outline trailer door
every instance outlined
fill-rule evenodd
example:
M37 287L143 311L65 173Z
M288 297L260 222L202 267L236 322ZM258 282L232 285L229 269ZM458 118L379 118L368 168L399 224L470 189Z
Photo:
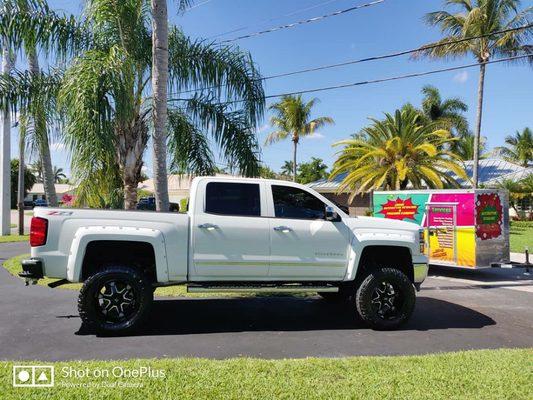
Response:
M426 218L425 222L427 235L426 234L428 258L431 264L457 266L457 203L426 203Z

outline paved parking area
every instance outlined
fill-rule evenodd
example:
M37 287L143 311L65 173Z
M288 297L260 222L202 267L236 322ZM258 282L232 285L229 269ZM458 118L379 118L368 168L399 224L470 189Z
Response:
M301 298L280 297L232 299L157 299L152 314L144 329L135 336L123 337L100 337L81 328L76 309L77 292L38 286L24 287L23 283L0 268L0 359L26 360L117 359L137 357L195 357L224 358L245 356L266 358L319 357L337 357L357 355L382 355L417 354L470 349L533 347L533 293L533 280L521 270L461 272L435 268L419 293L416 309L412 320L401 330L390 332L375 332L365 327L356 317L352 309L329 304L317 297ZM28 251L25 243L0 245L0 261Z

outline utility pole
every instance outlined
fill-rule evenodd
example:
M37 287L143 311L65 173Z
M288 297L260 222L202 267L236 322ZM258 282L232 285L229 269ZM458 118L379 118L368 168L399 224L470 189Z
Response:
M7 106L6 109L2 114L2 133L0 137L0 224L0 235L10 235L11 229L10 225L11 223L10 213L11 199L11 156L10 151L11 141L11 121L9 108ZM13 60L11 56L10 49L4 39L3 48L3 52L2 73L6 75L10 73L13 66Z

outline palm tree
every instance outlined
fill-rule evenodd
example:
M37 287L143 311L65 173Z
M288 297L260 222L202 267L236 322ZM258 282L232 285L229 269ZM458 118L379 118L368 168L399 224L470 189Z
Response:
M282 175L289 176L293 174L294 169L294 165L293 161L285 161L281 168L280 173Z
M40 79L41 73L39 68L38 51L42 49L47 53L56 48L58 57L64 53L69 45L73 43L76 29L72 18L61 16L51 11L45 0L6 0L2 2L0 17L0 36L4 37L9 45L4 48L16 52L23 49L27 57L30 74L26 77L28 81ZM3 93L4 100L8 97L12 103L10 108L22 108L20 115L28 114L30 118L27 128L27 138L34 144L39 156L39 161L42 165L44 189L49 203L53 206L57 205L57 198L53 181L53 173L50 153L46 114L47 116L49 105L36 100L40 97L37 91L28 92L23 95L27 98L22 100L11 92ZM2 101L4 110L8 108L7 101ZM20 163L21 172L24 164ZM22 102L27 103L22 107ZM21 147L21 152L25 151Z
M10 222L10 196L11 178L11 168L10 164L11 160L10 152L11 146L11 120L9 110L2 111L2 134L0 137L1 142L0 151L0 175L3 191L0 195L0 235L9 235L11 231ZM0 46L2 49L2 73L6 75L10 75L13 65L13 56L8 39L7 37L0 35Z
M66 117L64 140L72 152L74 176L79 183L77 200L94 199L99 204L101 190L93 183L98 182L109 191L115 186L123 188L124 208L133 209L137 200L137 190L151 123L150 117L153 103L147 86L152 78L152 60L153 50L152 31L148 22L152 14L144 0L128 0L112 3L105 0L91 0L86 3L86 20L92 42L88 49L82 52L72 60L65 73L58 99ZM256 175L259 169L257 140L253 132L264 111L264 94L257 70L249 55L237 49L189 39L176 27L171 27L168 37L169 64L168 69L168 87L175 91L169 98L167 131L172 166L188 173L212 171L213 161L206 135L211 134L226 160L234 160L242 175ZM194 90L207 87L215 88L211 90ZM192 90L190 95L181 95Z
M525 167L529 166L533 161L533 132L528 126L521 131L516 131L514 135L510 135L505 138L505 142L508 146L497 147L495 150L508 161L515 162Z
M153 143L153 158L156 207L157 211L169 211L169 202L167 172L167 136L166 132L167 120L167 106L168 64L169 59L168 48L168 26L167 5L166 0L151 0L153 33L152 31L152 71L153 105L152 109L153 131L152 137ZM188 5L192 1L186 0L179 0L179 7L183 8Z
M43 176L42 164L39 162L35 162L30 165L30 167L32 172L36 177L36 182L41 183L42 183L42 174ZM26 135L27 127L26 129L27 121L20 125L23 127L23 130ZM26 121L26 116L23 116Z
M477 119L476 118L473 186L477 188L478 180L479 145L481 136L481 129L484 87L486 63L494 56L516 56L522 54L530 54L533 50L533 46L526 43L533 32L532 26L498 35L490 35L494 32L528 25L533 11L533 6L519 11L520 0L447 0L445 4L459 7L462 11L458 13L451 13L447 11L440 11L429 13L426 17L426 22L431 25L438 25L445 37L436 43L444 45L426 49L422 48L419 53L434 58L454 58L472 54L480 64L480 70L478 88ZM479 39L460 42L456 40L480 35L489 35Z
M277 128L278 130L269 134L265 143L267 145L290 137L293 144L293 181L296 181L297 171L297 148L300 138L311 135L324 126L328 124L334 124L333 118L327 117L320 117L310 120L312 108L319 100L315 98L306 103L303 100L301 95L295 96L289 95L283 96L280 101L270 106L270 109L274 111L274 115L270 122L272 126Z
M440 92L435 86L427 85L422 88L423 97L422 104L422 111L425 118L430 121L441 123L443 128L455 133L455 136L468 133L468 122L463 113L467 111L468 107L461 99L454 97L455 98L442 99Z
M450 150L464 161L473 160L475 151L475 137L472 133L468 132L468 133L459 135L450 145ZM488 155L485 153L486 145L486 138L482 136L479 145L479 151L480 153L479 158L482 159L487 158Z
M352 199L355 195L371 190L404 190L410 183L414 189L426 186L430 188L442 188L446 186L459 187L458 182L447 173L451 171L461 178L466 179L466 174L460 163L460 158L445 148L453 139L448 131L440 129L437 121L421 125L419 114L414 110L396 110L395 115L385 114L385 120L369 119L373 122L370 126L363 128L358 138L348 139L334 144L346 146L339 152L339 156L333 167L332 177L346 173L339 190L342 191L348 189L352 191Z
M55 166L53 168L54 179L54 183L60 183L67 178L67 177L63 171L63 168L62 168Z

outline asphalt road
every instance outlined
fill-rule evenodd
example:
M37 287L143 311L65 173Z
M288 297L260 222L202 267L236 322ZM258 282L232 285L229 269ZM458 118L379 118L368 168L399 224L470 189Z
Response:
M240 299L157 299L146 327L134 337L99 337L81 327L76 308L77 292L38 286L24 287L23 282L0 268L0 359L21 360L121 359L136 357L194 357L225 358L245 356L266 358L333 357L368 355L418 354L471 349L533 347L533 291L533 282L520 271L488 271L481 273L466 272L459 274L445 270L435 270L419 293L415 312L410 322L401 330L390 332L378 332L368 329L356 318L353 310L330 304L316 297L306 298L275 297ZM28 252L27 243L0 244L0 263L12 256Z

